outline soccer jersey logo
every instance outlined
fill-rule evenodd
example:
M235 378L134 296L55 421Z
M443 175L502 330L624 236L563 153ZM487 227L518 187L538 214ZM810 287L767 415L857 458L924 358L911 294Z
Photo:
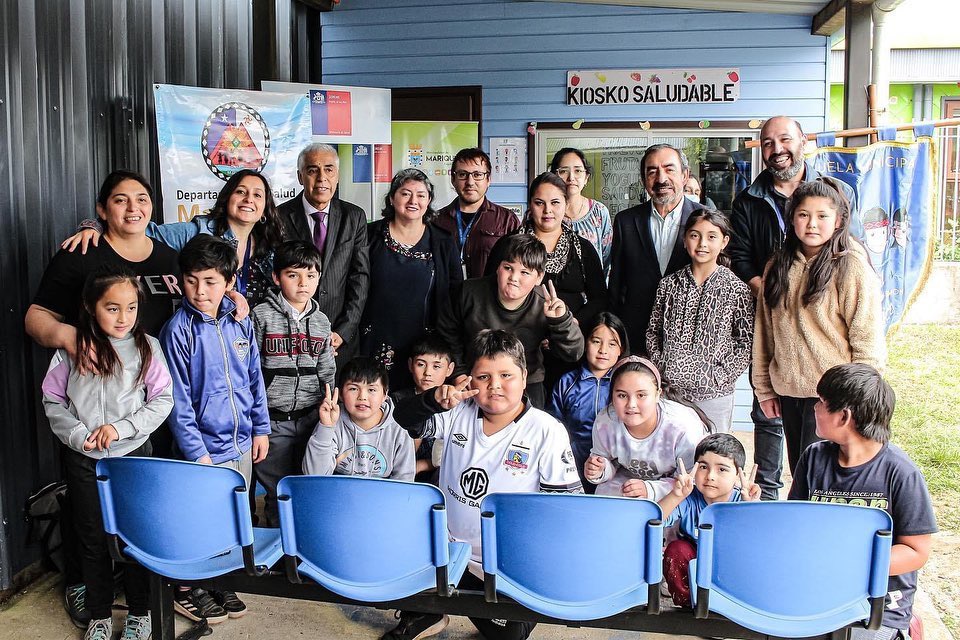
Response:
M270 138L269 131L261 115L249 105L239 102L228 102L217 107L209 116L203 128L200 141L202 154L205 162L212 173L226 182L238 170L249 169L260 172L266 166L270 150Z
M504 461L504 465L513 469L519 470L528 469L529 451L516 448L509 448Z
M485 470L480 468L472 467L467 469L461 474L460 481L460 487L466 497L472 500L477 500L486 494L489 484L489 479Z
M240 337L233 341L233 346L235 351L240 359L245 360L249 352L250 345L249 341L245 338Z
M561 456L561 461L566 464L572 464L574 460L574 457L570 449L566 449Z
M461 433L454 433L453 436L453 443L458 446L462 448L464 447L467 440L467 436Z

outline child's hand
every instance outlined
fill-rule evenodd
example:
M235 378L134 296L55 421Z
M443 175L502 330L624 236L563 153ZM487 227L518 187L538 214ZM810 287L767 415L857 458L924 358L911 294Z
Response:
M257 463L261 462L266 458L269 447L269 435L258 435L253 437L251 454L252 452L252 462Z
M84 442L83 447L84 451L90 451L94 449L101 451L108 449L112 443L119 439L119 435L115 428L112 424L105 424L92 431Z
M336 331L331 331L330 337L331 345L334 351L334 356L338 355L338 351L340 347L343 343L343 339Z
M595 455L590 455L586 461L584 467L584 474L588 479L595 480L599 479L602 475L605 468L605 463L603 458Z
M563 301L557 295L553 282L551 281L542 286L544 295L544 315L549 318L560 318L566 314L567 309Z
M759 501L761 494L761 487L755 481L758 465L754 464L748 476L742 468L739 473L741 488L741 500L746 501Z
M473 377L469 376L461 375L455 381L453 385L444 385L437 387L434 393L434 398L444 411L450 410L463 401L477 395L480 391L477 389L467 389Z
M629 479L623 485L622 490L622 494L624 497L645 498L648 496L645 481L638 479Z
M679 470L672 492L675 496L682 500L691 494L694 487L694 476L685 470L685 465L682 458L677 458Z
M340 416L340 408L338 403L339 395L339 390L334 388L331 396L331 386L326 383L326 388L324 400L319 406L319 421L322 426L332 427L337 424Z
M205 454L196 461L198 463L202 464L213 465L212 460L209 454Z

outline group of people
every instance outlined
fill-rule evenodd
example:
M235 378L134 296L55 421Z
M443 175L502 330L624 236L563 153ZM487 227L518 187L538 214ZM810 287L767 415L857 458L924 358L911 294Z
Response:
M924 563L935 524L922 476L901 451L887 442L894 395L878 373L885 361L878 281L860 244L848 234L854 198L844 185L820 176L802 158L804 135L795 121L780 116L765 122L760 139L765 172L734 201L732 216L705 206L689 190L690 169L683 151L662 143L646 149L640 164L649 201L611 216L605 207L582 193L593 171L583 151L565 147L530 185L525 220L488 200L491 160L481 149L463 149L451 163L455 201L435 211L433 184L419 169L401 169L392 180L380 218L368 224L363 209L338 199L339 159L335 148L317 143L304 148L297 161L301 194L276 207L268 181L255 171L240 171L228 180L210 214L182 223L154 225L151 187L139 174L117 170L104 181L96 201L97 220L86 221L50 263L25 320L28 334L56 352L42 386L44 408L61 443L70 501L66 604L88 640L112 638L113 573L97 500L95 461L110 455L156 455L233 468L267 490L260 524L277 527L276 483L290 474L342 474L435 482L447 496L449 536L472 545L472 561L460 587L480 589L480 501L491 492L590 492L658 501L679 535L666 551L667 586L677 605L690 604L685 568L695 553L697 514L711 502L777 498L784 434L793 477L790 498L873 503L892 512L896 531L890 586L898 592L883 619L888 639L907 628L917 568ZM215 623L247 613L238 594L177 587L175 610L192 619ZM731 433L735 380L752 365L757 463L748 471L742 446ZM145 575L129 566L123 575L129 610L122 637L133 640L150 637ZM387 640L427 638L447 626L446 616L402 612ZM478 619L472 621L486 638L527 638L533 624Z

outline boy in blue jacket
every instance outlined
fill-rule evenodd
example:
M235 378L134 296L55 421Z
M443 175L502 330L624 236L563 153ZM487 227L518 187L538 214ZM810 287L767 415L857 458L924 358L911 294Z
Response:
M249 486L253 464L264 459L269 446L270 422L253 325L249 317L239 321L232 316L237 305L224 294L233 285L238 264L236 249L225 240L206 234L196 236L183 247L178 260L185 286L182 306L163 327L160 338L173 382L174 407L169 420L176 443L185 460L233 468L240 472ZM176 593L175 610L191 619L215 623L246 614L246 607L233 592L206 592L200 589L181 589Z

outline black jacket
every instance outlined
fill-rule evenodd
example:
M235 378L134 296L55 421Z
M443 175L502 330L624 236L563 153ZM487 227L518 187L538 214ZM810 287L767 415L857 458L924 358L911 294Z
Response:
M683 244L683 229L691 213L704 207L700 204L684 198L677 238L665 273L661 275L659 263L650 228L650 217L653 213L653 203L649 201L618 213L614 220L614 225L609 286L610 308L626 325L631 349L634 353L645 353L645 340L647 328L655 300L657 288L662 277L672 274L691 262Z
M777 215L777 208L774 196L773 178L769 172L765 169L751 185L737 196L732 205L731 223L732 229L731 238L727 250L732 262L731 268L737 276L746 283L754 277L762 277L766 264L772 255L782 245L786 231L781 230ZM812 162L805 161L803 181L810 182L822 175L814 169ZM845 194L851 203L851 213L856 212L856 202L854 190L842 182ZM785 210L780 212L785 226L788 222L786 218L787 214Z
M321 311L329 318L333 330L341 336L345 342L352 342L356 335L367 297L369 281L369 265L366 228L367 222L365 212L356 205L334 198L330 204L321 276L316 296ZM284 226L284 240L313 240L303 207L302 191L292 199L280 205L277 210Z
M433 301L432 307L433 317L429 318L430 328L435 327L439 311L449 305L451 289L463 281L459 252L454 237L440 227L430 226L430 250L433 256L434 282L432 295ZM367 225L368 247L369 255L374 256L379 252L387 250L384 241L384 227L388 225L388 221L382 218ZM403 287L403 282L397 282L394 286Z

